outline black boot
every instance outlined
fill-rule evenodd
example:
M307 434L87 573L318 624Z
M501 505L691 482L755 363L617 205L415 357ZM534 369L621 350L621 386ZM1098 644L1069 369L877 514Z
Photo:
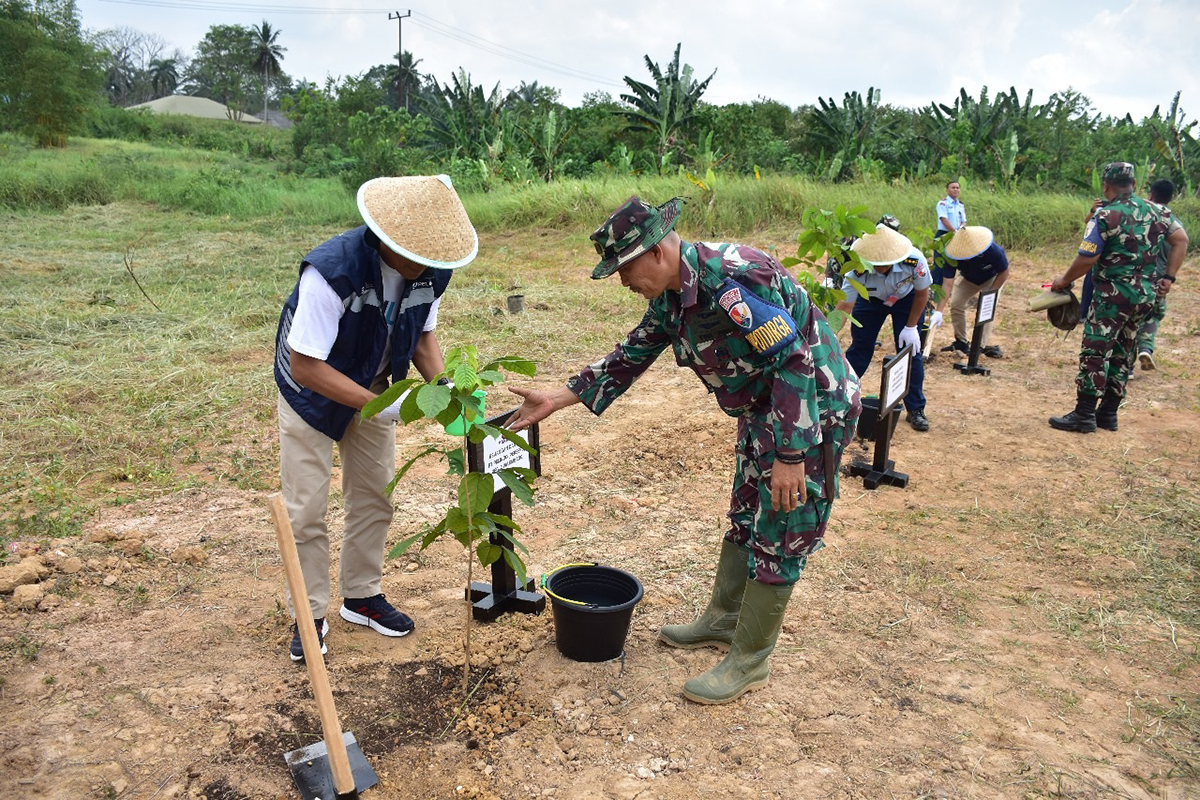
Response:
M1077 402L1074 410L1061 417L1050 417L1049 422L1050 426L1059 430L1087 433L1094 432L1097 426L1096 412L1097 398L1079 393L1077 397Z
M1118 430L1118 422L1117 413L1123 399L1112 390L1108 388L1096 411L1096 426L1105 430L1114 431Z

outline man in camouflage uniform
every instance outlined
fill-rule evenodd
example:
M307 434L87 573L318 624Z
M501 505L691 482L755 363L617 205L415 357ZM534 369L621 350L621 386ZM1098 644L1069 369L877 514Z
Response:
M1173 283L1173 276L1155 283L1157 250L1167 235L1169 212L1134 195L1134 166L1124 162L1112 162L1103 169L1104 201L1088 223L1076 257L1064 275L1052 282L1053 291L1066 291L1071 282L1091 270L1095 292L1086 318L1080 355L1080 369L1076 380L1077 402L1074 410L1060 417L1050 417L1049 424L1059 430L1089 433L1099 426L1109 430L1117 430L1117 413L1134 359L1137 330L1159 291Z
M729 512L730 526L723 542L709 607L691 624L664 626L659 637L668 645L685 648L713 646L730 651L718 666L684 684L684 696L699 703L726 703L768 682L768 658L775 646L787 602L810 554L820 548L837 488L837 466L861 410L858 382L825 318L795 281L771 256L745 245L685 242L673 229L681 205L678 197L656 208L633 196L590 236L602 258L591 277L598 280L617 272L623 285L650 301L644 318L609 355L570 378L564 387L551 391L513 389L525 400L508 425L517 431L579 401L599 415L670 346L678 364L694 370L726 413L738 419L735 472Z
M1189 240L1186 232L1177 218L1171 215L1168 221L1168 234L1166 240L1159 249L1157 256L1158 279L1161 287L1164 276L1169 290L1160 289L1150 310L1140 327L1137 338L1138 360L1143 370L1154 370L1156 366L1153 359L1159 325L1167 310L1166 294L1173 285L1180 265L1186 252ZM1149 201L1171 214L1167 205L1173 198L1175 187L1171 180L1154 181L1150 188ZM1172 263L1172 253L1179 263Z

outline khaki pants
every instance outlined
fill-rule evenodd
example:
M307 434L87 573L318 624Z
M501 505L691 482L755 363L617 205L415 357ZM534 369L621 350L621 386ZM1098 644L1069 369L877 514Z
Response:
M341 548L339 586L342 597L362 598L380 594L384 549L393 511L391 499L382 492L395 474L395 423L375 418L364 421L355 416L340 441L336 442L341 459L345 524ZM291 522L313 618L326 617L331 597L329 537L326 521L334 441L307 424L279 395L278 406L282 491ZM288 609L295 615L294 603L288 594Z
M971 337L967 331L967 313L968 307L973 305L972 300L981 292L991 289L996 281L995 276L982 284L973 284L960 276L955 281L951 291L950 302L950 314L955 338L971 342ZM983 327L980 347L986 347L990 339L993 323L988 321Z

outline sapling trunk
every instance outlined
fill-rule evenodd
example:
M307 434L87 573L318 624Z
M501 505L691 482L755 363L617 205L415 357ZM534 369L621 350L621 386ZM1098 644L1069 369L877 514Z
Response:
M473 542L473 515L468 482L463 482L463 489L466 496L467 530L467 545L465 549L467 557L467 586L466 621L464 631L464 659L462 683L462 690L465 704L469 687L469 672L471 659L470 638L473 619L473 605L470 601L470 587L472 586L474 553L472 546ZM466 463L468 440L464 433L462 449L463 463Z

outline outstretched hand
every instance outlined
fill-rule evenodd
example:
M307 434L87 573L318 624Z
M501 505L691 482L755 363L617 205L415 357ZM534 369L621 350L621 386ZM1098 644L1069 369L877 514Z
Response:
M523 403L506 422L505 427L513 431L520 431L544 419L558 409L557 405L552 394L543 390L509 387L509 391L523 398Z

